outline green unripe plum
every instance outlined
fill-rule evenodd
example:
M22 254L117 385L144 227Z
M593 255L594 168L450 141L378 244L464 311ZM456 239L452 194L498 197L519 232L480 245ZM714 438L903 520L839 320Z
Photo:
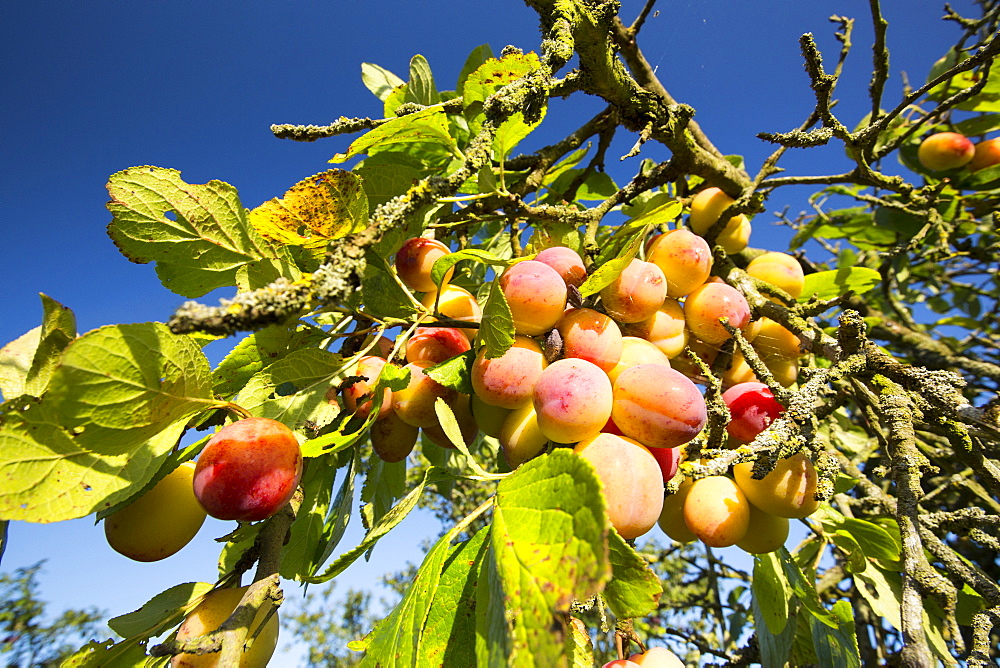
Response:
M612 385L606 373L594 364L582 359L564 358L549 365L539 376L534 388L533 403L537 416L539 426L548 439L558 443L574 443L598 434L611 416L612 404Z
M370 428L369 435L374 453L383 461L391 463L401 461L407 457L413 449L419 435L419 428L404 422L395 412L391 411L384 417L376 419Z
M656 524L661 512L664 493L662 475L657 461L646 447L634 440L609 433L601 433L576 444L574 451L592 465L602 483L608 519L617 532L625 539L633 539L645 534Z
M477 424L481 432L493 438L499 437L501 427L504 421L512 409L508 409L491 405L484 402L478 395L474 393L470 397L470 409Z
M779 252L768 252L755 258L748 264L746 272L753 277L782 289L795 300L801 295L804 288L804 273L800 264L793 256Z
M789 531L789 522L787 518L775 516L760 510L751 503L747 534L742 540L735 543L738 547L751 554L762 554L772 552L780 548L786 542Z
M149 562L161 560L178 552L195 536L206 518L206 513L194 495L192 484L195 468L195 462L185 462L168 474L149 490L127 506L115 512L104 520L105 535L110 546L119 553L136 561Z
M529 403L519 408L511 410L502 424L498 439L500 443L505 461L512 470L541 453L547 444L548 439L541 430L539 426L536 413L533 405Z
M974 156L967 166L970 171L974 172L1000 163L1000 137L979 142L975 146Z
M748 500L760 509L775 516L789 518L804 518L815 512L819 505L815 495L818 478L814 464L802 453L797 453L791 457L778 460L773 470L761 480L755 480L752 476L753 463L747 462L736 464L733 469L734 478Z
M254 521L265 519L273 515L290 500L301 478L303 463L300 447L294 433L282 423L268 418L252 417L227 425L211 438L199 456L193 478L193 488L196 497L208 514L223 520Z
M620 323L630 323L642 321L652 316L662 305L667 295L667 283L663 271L654 263L633 259L620 275L600 291L602 301L608 314Z
M683 512L686 525L702 542L711 547L726 547L734 545L745 537L749 527L749 501L733 480L724 476L709 476L693 482L684 503Z
M563 356L588 360L607 372L614 368L621 358L623 346L621 329L609 316L588 308L572 308L566 310L555 326L561 337L563 346Z
M234 611L249 587L214 589L190 612L179 628L176 637L179 641L202 636L219 628ZM276 612L267 622L252 643L248 651L244 651L238 664L239 668L264 668L268 663L277 645L279 630L279 618ZM172 668L214 668L220 665L221 652L203 654L181 654L174 656L171 662ZM249 628L248 638L254 634L269 612L269 606L266 601L256 613L254 620Z
M969 139L961 134L953 132L940 132L929 136L922 141L918 149L918 160L924 168L933 171L940 171L954 169L964 166L971 162L975 154L975 147Z
M698 538L685 524L683 510L684 504L692 485L691 480L685 480L680 486L676 493L665 497L660 515L658 519L658 524L661 530L674 541L681 543L690 543Z

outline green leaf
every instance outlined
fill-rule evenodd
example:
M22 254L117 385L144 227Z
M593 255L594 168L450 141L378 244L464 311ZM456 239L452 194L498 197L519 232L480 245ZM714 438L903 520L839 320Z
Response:
M40 294L43 306L43 319L38 344L25 380L24 393L40 397L46 389L62 352L76 338L76 318L71 310L44 294Z
M537 54L530 52L526 54L509 54L500 59L491 58L485 62L467 77L462 89L463 95L463 103L466 109L478 109L485 100L500 89L540 67L540 61Z
M341 573L360 556L373 547L378 540L401 522L416 505L427 484L432 484L450 478L451 474L435 467L426 470L423 478L418 485L414 488L373 525L359 545L340 556L320 575L302 579L310 583L321 583L329 581Z
M861 668L860 654L858 648L853 613L850 602L844 599L839 600L828 610L823 606L813 583L809 582L783 546L777 553L783 571L794 593L803 607L809 614L809 623L814 649L820 665L853 668Z
M840 532L854 540L867 558L889 561L899 561L901 554L901 546L888 530L870 521L846 517L832 508L824 507L816 519L820 520L825 532L836 533Z
M587 278L579 288L580 294L585 297L596 294L613 282L632 261L635 257L645 238L645 227L635 234L621 254L614 258L606 261Z
M490 291L483 309L483 314L478 336L485 346L487 359L494 359L501 356L513 345L515 332L512 314L497 277L491 284Z
M416 312L419 307L409 292L401 284L386 262L379 253L370 248L365 251L366 266L364 272L361 291L365 308L377 317L387 317L406 318Z
M756 623L755 628L763 666L775 666L782 667L786 665L789 659L796 635L797 617L793 615L789 616L780 633L774 634L767 623L761 623L762 618L766 620L769 613L761 609L762 599L755 594L751 601L751 609Z
M580 619L570 618L570 635L566 643L567 664L569 668L592 668L595 664L592 640L586 627Z
M92 641L62 662L59 668L127 668L147 666L149 659L139 639L130 638L117 643L112 639L104 641Z
M327 515L330 508L333 482L336 475L336 469L332 461L333 455L305 460L300 484L303 494L303 501L291 527L287 541L281 549L281 560L280 571L282 578L299 580L314 575L317 567L314 561L317 551L317 546L323 534Z
M136 611L115 617L108 621L108 626L116 633L124 638L139 636L146 638L158 635L179 622L183 615L199 603L204 595L213 589L212 583L193 582L176 585L156 595Z
M353 171L360 176L372 210L391 199L406 192L415 183L429 173L427 166L416 158L398 151L383 151L366 158L354 167Z
M861 668L860 655L856 639L853 613L850 602L842 599L836 602L831 609L831 613L838 623L836 628L832 629L815 616L809 618L815 652L821 666L833 668Z
M476 640L475 645L476 661L474 665L500 668L511 665L510 658L512 647L511 637L513 628L513 620L504 604L504 592L497 557L497 550L491 542L487 542L487 553L481 566L477 582L476 599Z
M626 223L626 229L637 229L645 227L664 225L677 219L683 211L683 206L677 199L669 198L664 202L660 196L667 197L666 193L658 193L656 197L643 209L641 213Z
M435 284L440 286L443 279L449 270L460 261L469 260L488 265L506 267L514 264L519 260L513 260L500 258L485 250L471 248L449 253L437 259L431 269L431 277Z
M538 120L532 123L526 122L524 113L520 111L515 112L503 121L497 129L493 142L494 160L504 161L518 144L540 125L546 114L547 108L542 107Z
M898 630L902 629L901 614L902 588L901 574L885 570L871 563L868 568L853 574L854 583L858 591L868 603L874 612Z
M318 348L304 348L293 352L253 376L239 395L239 404L255 416L271 418L284 423L297 432L304 429L306 421L313 427L322 427L332 422L340 409L334 400L332 404L327 395L333 385L333 381L343 369L343 361L340 355Z
M417 54L412 57L409 64L409 80L407 84L407 101L416 103L425 106L435 105L442 101L436 87L431 69L427 60L423 55Z
M240 341L226 356L213 371L214 393L224 397L230 397L240 391L254 375L296 350L317 345L321 339L326 337L326 333L316 328L306 327L291 329L285 326L274 325L250 334Z
M864 267L852 267L819 272L807 275L800 301L806 301L813 297L822 300L831 299L852 291L856 294L863 294L881 284L881 277L878 271Z
M360 461L360 454L356 449L344 470L344 476L339 490L329 509L324 526L315 564L317 571L327 561L342 538L350 521L354 500L355 481Z
M969 137L973 137L987 134L996 130L1000 129L1000 113L984 113L955 123L955 131Z
M438 591L446 560L449 556L451 543L457 532L453 528L435 544L427 554L413 581L400 602L388 617L378 624L371 634L361 644L366 651L361 666L380 666L388 668L395 666L431 665L426 655L429 648L425 648L422 640L426 623L430 613L440 605L448 605L437 601ZM443 653L446 648L441 643L443 633L439 632L439 636L434 643L435 653ZM482 530L476 552L480 552L487 533ZM469 568L465 567L465 576L467 581ZM446 634L450 637L449 629L442 629Z
M509 664L520 666L554 666L561 661L566 633L564 616L573 600L584 600L603 590L612 574L607 539L609 529L599 482L590 464L566 449L558 449L548 455L527 462L498 485L490 541L504 597L490 604L519 612L510 637Z
M237 285L238 271L257 264L255 283L244 287L250 289L260 287L282 276L293 281L301 277L287 252L273 246L259 235L248 222L246 210L240 202L236 189L228 184L215 180L203 185L188 184L181 179L179 171L154 167L134 167L112 175L107 185L112 200L106 205L114 217L107 230L120 251L133 262L143 263L155 262L157 274L164 286L177 294L191 298L202 296L216 288Z
M762 626L766 626L770 634L775 637L782 636L789 619L792 600L792 594L789 584L776 555L772 552L754 556L752 588L758 632Z
M470 53L466 60L458 77L456 89L459 94L464 95L464 86L466 81L470 75L488 61L494 57L493 51L489 45L484 43L474 48Z
M363 62L361 66L362 76L362 81L367 88L380 100L385 101L393 89L404 84L402 79L388 70L374 63Z
M471 370L476 356L475 351L470 350L459 355L424 369L423 373L440 384L448 388L453 389L463 394L472 394L473 390L471 382Z
M632 546L625 542L615 530L608 533L609 554L613 575L604 592L604 597L612 612L619 619L643 617L650 614L656 609L663 590L662 581Z
M0 351L0 391L6 400L10 400L25 394L25 382L41 337L42 327L38 326L5 345Z
M611 177L604 172L594 170L590 170L585 179L576 189L571 198L566 197L569 187L588 170L582 169L570 169L562 172L548 187L551 193L548 201L556 202L564 199L571 199L575 201L591 201L604 200L615 194L618 189Z
M990 76L983 90L975 96L959 104L954 108L974 112L1000 112L1000 82L996 76ZM985 72L973 70L957 74L949 80L937 86L928 93L929 98L939 102L962 90L973 86L983 76ZM953 48L933 65L928 75L927 81L933 80L958 63L968 59L967 55L959 53ZM989 61L986 66L987 71L991 68L993 62Z
M489 527L485 527L468 540L453 547L444 562L433 604L426 618L419 650L419 658L428 665L455 666L471 666L476 662L474 657L478 576L488 550Z
M0 492L0 519L21 520L35 522L52 522L83 517L101 508L108 507L129 496L137 486L141 486L153 475L184 429L185 420L169 425L134 449L113 455L102 455L80 448L78 441L62 428L60 416L41 404L9 407L12 412L0 416L0 479L5 480Z
M449 440L460 453L465 456L468 465L475 475L488 478L499 477L506 474L491 474L482 468L469 450L462 435L460 427L451 408L444 399L438 397L435 402L435 412L440 426Z
M849 533L843 530L838 530L828 535L835 545L836 545L846 554L847 558L844 568L847 573L859 573L863 571L867 568L868 563L863 550L860 546Z
M420 111L390 120L356 139L348 148L346 153L335 155L329 162L341 163L361 154L371 154L383 149L401 144L433 144L446 147L453 154L459 154L456 140L450 135L447 113L439 106L434 106Z
M174 423L218 405L212 394L209 364L203 352L189 337L174 334L162 323L140 323L108 326L84 334L67 347L50 381L48 391L42 401L52 412L58 424L71 434L77 446L98 454L119 454L136 447Z

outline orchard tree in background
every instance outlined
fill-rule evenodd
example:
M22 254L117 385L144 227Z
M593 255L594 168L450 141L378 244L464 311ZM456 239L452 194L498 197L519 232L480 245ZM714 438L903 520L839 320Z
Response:
M16 569L12 574L0 574L0 661L4 666L25 667L33 668L37 666L47 667L58 666L62 661L75 653L81 640L102 632L103 626L102 621L107 613L94 607L79 610L73 609L63 611L53 620L47 619L45 602L39 599L39 586L38 577L44 565L43 561L29 567Z
M650 647L668 647L692 665L995 665L1000 627L1000 481L998 235L1000 84L994 74L1000 2L980 0L978 18L945 10L957 40L921 82L891 101L883 93L890 75L887 22L870 2L874 35L869 114L841 118L833 95L851 46L853 19L833 16L842 50L832 59L806 33L799 40L816 106L797 128L760 128L775 150L757 172L719 150L658 78L636 42L653 2L628 24L610 0L527 0L541 21L538 51L478 47L468 58L453 90L439 90L425 58L413 56L407 79L367 63L362 78L383 105L371 118L341 118L327 126L273 126L276 137L305 141L358 134L331 162L354 164L311 176L250 211L227 183L188 184L175 169L136 166L109 177L110 236L129 260L153 264L165 287L192 300L218 288L237 288L220 306L186 302L166 323L116 324L78 335L70 309L43 295L43 324L4 347L0 356L0 518L54 523L94 514L136 559L157 559L177 551L209 514L236 522L221 551L217 583L181 583L108 624L120 638L89 642L66 666L163 665L217 652L221 665L267 663L288 586L331 582L421 504L446 523L393 610L372 626L365 596L355 592L344 611L295 620L318 662L346 654L328 641L365 631L348 645L362 665L586 665L630 657L642 665L670 665ZM782 221L794 231L788 249L755 247L751 228L784 188L813 186L812 213ZM547 117L549 99L589 95L607 104L593 118L532 153L516 149ZM830 143L842 145L853 166L839 175L784 173L782 155ZM359 493L365 536L359 545L339 547ZM214 370L200 347L248 331ZM733 564L714 549L733 545L754 556ZM622 158L632 172L619 184L604 169ZM790 522L804 526L806 539L786 547ZM654 143L670 151L662 163L643 156ZM623 157L610 150L622 135L635 145ZM194 429L211 433L184 447L180 438ZM310 636L303 628L325 623L329 633ZM154 511L184 505L184 515Z

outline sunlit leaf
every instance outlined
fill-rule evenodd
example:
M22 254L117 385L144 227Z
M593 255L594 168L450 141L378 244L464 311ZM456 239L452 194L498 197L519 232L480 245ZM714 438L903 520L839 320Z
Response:
M362 80L365 86L379 99L385 101L393 89L405 83L404 81L390 71L374 63L363 62L361 66L362 76Z
M141 606L138 610L112 618L107 622L110 628L125 639L135 636L149 637L158 635L168 628L179 623L184 614L198 604L206 593L212 590L213 584L201 582L191 582L176 585L158 594Z
M25 380L24 392L34 396L41 396L47 388L48 384L63 351L76 337L76 318L71 310L44 294L40 294L43 306L43 318L39 341L29 370Z
M512 313L499 284L499 279L495 279L490 288L489 295L483 308L483 314L478 336L484 343L486 347L486 357L492 360L500 356L510 348L514 341L514 326Z
M453 153L458 151L457 145L449 130L447 115L440 106L434 106L400 117L395 118L366 133L351 144L346 153L336 154L330 162L340 163L362 154L371 154L380 149L401 144L424 143L435 144L447 147Z
M805 301L813 297L822 300L831 299L842 295L849 291L859 294L863 294L874 288L881 283L881 276L878 271L864 267L851 267L808 274L805 278L805 285L799 301Z
M366 193L358 176L350 171L333 169L304 179L288 190L283 197L271 199L249 212L248 219L260 235L280 245L303 246L318 258L322 256L329 241L360 231L367 225L369 209Z
M416 505L427 484L431 484L451 477L450 473L431 467L425 473L423 478L415 487L372 526L359 545L338 557L321 575L303 579L307 582L316 583L326 582L336 577L363 554L375 545L377 541L403 520Z
M525 463L498 485L490 541L503 593L503 600L489 602L518 612L510 643L509 664L520 666L554 666L561 660L567 630L564 616L573 600L584 600L602 590L612 574L606 538L609 530L599 483L589 463L566 449L558 449L548 455Z
M216 288L237 285L237 273L254 264L254 283L243 287L250 289L261 287L278 278L298 279L300 274L287 252L262 238L248 222L246 210L241 203L235 188L226 183L214 180L204 185L189 184L180 179L180 171L153 167L134 167L112 175L107 185L112 200L107 205L113 216L107 232L124 255L136 263L155 262L157 274L164 286L177 294L190 298L199 297Z
M615 616L621 619L628 618L640 618L652 613L656 608L662 593L662 582L640 555L614 531L610 531L608 537L610 559L613 571L613 577L604 591L605 600Z

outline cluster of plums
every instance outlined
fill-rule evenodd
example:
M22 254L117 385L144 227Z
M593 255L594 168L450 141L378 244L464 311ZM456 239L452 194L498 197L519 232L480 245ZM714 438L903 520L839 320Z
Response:
M453 448L439 423L434 404L441 398L451 407L466 443L472 443L480 431L499 440L504 465L512 469L546 451L550 444L569 445L593 465L603 484L609 521L624 538L637 538L658 523L669 526L670 513L664 509L664 484L676 474L682 447L701 432L707 420L706 402L696 383L702 378L701 367L681 353L689 347L711 366L731 333L720 319L742 332L779 383L788 386L796 380L801 352L798 336L766 317L754 320L743 293L711 275L713 255L703 236L734 200L717 188L706 188L692 198L689 226L657 235L648 242L642 259L636 258L589 303L569 299L589 276L581 255L564 246L551 247L510 266L499 275L499 284L511 313L516 337L510 350L492 359L477 339L477 329L461 323L480 324L483 312L475 296L445 275L440 290L432 278L433 263L452 252L442 241L420 237L407 240L395 256L394 267L401 282L418 294L426 309L456 322L457 326L418 326L402 348L410 380L404 389L372 397L372 390L395 344L385 338L370 343L370 353L360 358L340 394L344 409L364 418L377 411L370 434L374 453L387 462L401 461L411 453L421 431L432 443ZM748 442L769 425L782 408L736 350L722 378L732 417L728 430L734 442ZM797 259L782 253L764 253L747 266L749 275L772 286L776 298L798 299L804 287L804 275ZM462 394L437 382L423 370L474 349L470 394ZM697 510L694 500L683 524L708 544L719 545L718 512ZM729 219L716 240L727 252L738 252L748 244L750 221L740 214ZM730 520L731 545L745 539L751 511L746 492L739 492L743 517ZM690 496L691 482L667 502ZM719 481L697 482L699 491ZM705 528L693 518L706 514Z
M933 171L944 171L966 167L971 173L1000 163L1000 137L974 143L965 135L955 132L938 132L930 135L923 140L918 148L918 160L924 168Z

